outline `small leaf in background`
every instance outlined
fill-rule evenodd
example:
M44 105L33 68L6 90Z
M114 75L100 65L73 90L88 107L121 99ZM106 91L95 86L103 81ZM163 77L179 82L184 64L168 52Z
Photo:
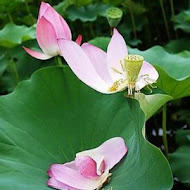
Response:
M102 16L106 17L106 10L111 6L109 5L108 5L100 3L95 3L97 4L91 4L86 6L78 7L72 6L67 9L66 12L68 14L68 18L72 21L74 21L78 19L84 22L90 21L91 22L96 20L98 16Z
M110 38L108 37L97 37L87 42L98 47L104 50L105 51L107 51L107 47L110 41Z
M183 52L185 50L190 51L190 44L189 46L190 42L190 39L189 38L185 38L183 39L171 40L169 43L164 46L164 47L166 50L167 51L170 53L176 54L175 53Z
M25 52L22 46L29 46L35 49L39 48L37 45L36 40L29 40L13 48L4 48L0 49L0 52L2 52L2 56L0 56L0 62L1 60L0 69L0 93L3 94L9 93L13 91L16 86L18 81L17 80L15 75L15 71L13 65L16 66L17 71L19 76L19 80L21 81L29 78L33 72L40 68L49 66L50 65L54 65L54 59L49 59L51 60L45 61L37 60L29 55Z
M23 25L21 26L16 25L11 23L9 23L1 30L0 31L0 46L6 47L8 48L13 47L17 45L22 43L23 42L28 40L35 39L35 26L28 27Z
M137 93L135 98L139 101L141 109L142 109L145 114L146 120L147 120L157 112L161 107L162 106L167 102L168 102L168 101L173 99L172 97L166 94L154 94L146 95L142 93Z
M93 90L80 82L67 66L66 68L51 67L50 68L42 69L34 73L31 79L20 84L16 90L10 95L0 97L0 148L1 152L0 157L0 189L12 190L14 185L14 190L20 190L23 188L29 190L49 190L46 184L48 177L46 173L50 165L54 163L63 163L73 160L77 152L97 147L103 142L109 138L119 136L125 139L126 144L128 148L128 155L111 171L113 174L111 180L105 188L114 188L120 190L132 189L137 190L142 189L161 190L170 190L173 184L170 167L166 159L159 149L149 143L142 135L142 130L145 120L144 114L139 107L139 103L135 100L125 98L121 92L113 95L103 95Z
M186 10L186 11L181 12L173 18L173 20L175 23L175 29L181 29L185 32L190 33L190 10Z
M179 147L174 153L170 154L169 159L174 175L175 176L183 183L188 184L190 185L190 164L189 160L190 156L190 130L178 130L176 136L176 140L179 146Z

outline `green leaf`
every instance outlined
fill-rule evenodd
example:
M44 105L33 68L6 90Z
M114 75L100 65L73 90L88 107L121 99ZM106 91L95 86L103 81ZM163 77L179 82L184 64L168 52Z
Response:
M123 93L111 95L105 95L98 93L85 85L78 80L68 67L64 68L53 67L39 70L34 74L30 80L21 83L12 94L0 97L0 152L0 189L13 190L19 190L23 189L28 190L44 190L49 189L46 184L48 178L46 172L52 163L63 163L74 159L75 154L80 151L98 146L107 139L116 136L120 136L124 138L129 149L127 156L112 170L113 174L108 187L121 190L131 189L136 190L142 189L153 190L169 190L172 186L172 175L167 161L159 149L147 142L142 135L142 129L144 125L144 115L139 106L138 101L124 98Z
M174 17L174 19L173 19L176 24L175 25L175 29L181 29L185 32L190 33L190 10L185 10L187 11L183 11L179 13L179 14Z
M36 40L30 40L10 49L11 48L1 48L0 51L1 54L0 59L1 64L0 65L0 94L8 93L13 91L17 84L17 80L15 72L15 67L17 68L19 77L19 80L24 80L29 78L33 72L40 68L45 67L46 67L53 64L55 65L54 59L50 59L45 61L39 60L32 57L25 52L22 46L28 47L32 49L37 49L37 47L38 47L38 51L40 51L38 46L37 45L37 44Z
M104 50L105 51L107 51L107 47L110 41L110 38L108 37L97 37L87 42L98 47Z
M179 145L181 145L174 153L170 154L169 159L174 175L183 183L185 183L190 184L190 164L189 160L190 156L190 130L178 130L176 136L176 140Z
M178 130L176 134L176 141L178 145L190 145L190 130Z
M109 5L98 3L95 4L92 4L85 6L80 7L72 6L67 9L68 18L72 21L74 21L78 19L84 22L90 21L91 22L96 20L98 16L106 16L106 10L111 6Z
M0 31L0 46L6 47L10 48L22 43L23 42L31 39L35 39L35 27L33 26L29 27L22 25L24 26L20 26L10 23L9 23L1 30Z
M190 45L189 47L190 41L188 38L184 38L184 39L171 40L168 44L166 44L165 48L168 52L173 53L178 53L183 51L186 50L190 51Z
M139 101L141 109L142 109L145 114L146 120L147 120L158 111L161 107L162 106L167 102L170 100L172 100L172 97L166 94L158 94L146 95L141 93L137 93L139 94L136 94L136 99Z
M166 91L165 92L173 97L173 99L177 99L188 96L190 95L190 77L189 77L185 79L175 79L171 77L162 69L158 67L156 67L159 73L159 78L157 82L157 86L162 89ZM182 70L181 68L180 70Z

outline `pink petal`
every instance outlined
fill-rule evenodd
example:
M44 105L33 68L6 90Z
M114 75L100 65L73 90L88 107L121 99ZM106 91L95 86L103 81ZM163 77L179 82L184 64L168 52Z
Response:
M81 175L79 172L65 166L60 164L55 164L50 167L51 172L56 180L64 184L72 187L77 189L84 190L96 189L102 186L102 185L107 179L110 175L108 170L103 173L98 179L94 180L87 178Z
M33 57L34 57L41 60L46 60L52 58L52 56L45 54L41 52L39 52L29 49L25 47L23 47L26 52Z
M144 61L139 74L138 77L138 79L136 83L136 90L139 90L148 85L148 84L152 84L152 83L156 82L159 76L159 75L156 69L149 63L145 61Z
M43 16L51 23L54 28L54 31L55 29L57 39L60 38L71 40L72 38L71 32L69 27L65 20L52 8L54 7L49 6L45 12Z
M101 78L94 68L92 63L91 63L89 59L81 47L76 43L72 41L60 39L59 41L58 39L58 43L62 54L68 64L77 77L83 82L92 88L100 92L105 93L110 93L108 92L107 92L109 88L109 84L108 84L103 80Z
M74 41L79 45L81 45L82 39L82 35L78 35L77 39Z
M107 55L107 66L109 70L109 72L111 76L114 81L120 79L121 77L120 75L115 73L112 68L116 69L117 71L122 72L122 68L120 62L121 61L123 61L125 56L128 54L127 47L124 39L118 31L114 27L114 32L110 42L108 46Z
M49 7L51 6L47 3L43 2L41 2L39 13L38 18L38 20L43 16L48 7Z
M103 158L105 162L105 169L110 169L114 167L124 156L127 152L127 148L123 139L124 138L118 137L114 137L116 138L112 138L106 141L98 147L94 149L89 150L78 153L77 153L76 157L81 156L88 156L90 157L97 162L99 162L99 161L103 155Z
M54 178L50 178L47 183L47 185L53 188L59 189L62 190L80 190L78 189L77 189L62 183L58 181Z
M97 178L98 176L96 170L96 162L91 158L87 156L80 156L82 157L77 157L75 160L76 166L78 169L78 170L82 176L83 175L84 177L91 178Z
M42 16L38 23L37 22L36 34L38 43L41 48L45 54L53 56L55 56L59 54L59 49L58 47L56 34L54 29L51 23L48 21Z
M99 76L110 85L114 83L113 82L108 71L107 65L106 62L106 53L102 50L99 48L87 43L85 43L81 46L82 48L89 58Z

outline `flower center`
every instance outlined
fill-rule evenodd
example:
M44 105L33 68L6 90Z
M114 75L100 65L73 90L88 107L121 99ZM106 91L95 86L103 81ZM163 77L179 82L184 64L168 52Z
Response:
M126 79L123 79L123 78L114 82L112 86L109 88L109 92L113 92L119 90L117 89L121 90L127 87L128 87L128 94L131 95L132 95L134 87L135 89L135 84L138 78L139 73L143 63L144 59L142 56L138 55L128 55L126 56L125 56L124 60L120 62L122 69L123 72L117 71L116 69L112 68L115 73L120 74L126 77Z
M126 57L125 55L124 62L124 66L127 78L129 85L133 86L133 84L134 86L137 79L141 68L143 63L144 58L142 56L138 55L127 55Z

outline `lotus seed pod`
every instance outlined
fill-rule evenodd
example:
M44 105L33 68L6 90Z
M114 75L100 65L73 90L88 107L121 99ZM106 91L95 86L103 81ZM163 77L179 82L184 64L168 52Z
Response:
M110 27L115 28L113 27L117 27L117 26L121 20L122 18L123 13L122 10L116 7L112 7L108 9L107 8L106 15L107 19L110 26Z
M138 55L128 55L126 56L125 57L124 61L124 65L126 72L126 73L128 80L129 83L135 83L137 79L141 68L143 63L144 59L142 56Z

